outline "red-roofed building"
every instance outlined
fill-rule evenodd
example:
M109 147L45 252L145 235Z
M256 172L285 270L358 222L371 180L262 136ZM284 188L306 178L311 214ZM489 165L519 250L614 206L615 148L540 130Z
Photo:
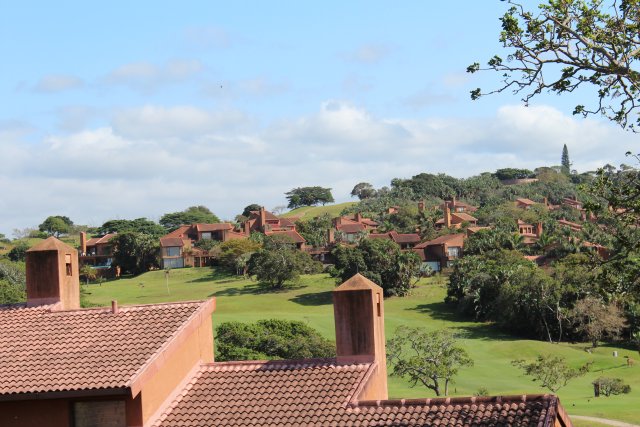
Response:
M454 205L455 201L453 202L446 202L443 206L443 218L436 221L435 225L439 228L461 228L463 224L466 224L473 227L477 226L478 220L474 217L464 211L454 212L451 210L451 206L461 206L459 205Z
M415 233L398 233L394 230L387 233L373 233L369 234L369 238L376 239L388 239L393 241L399 245L401 249L405 250L409 250L411 249L420 242L420 236Z
M462 256L466 235L462 233L444 235L430 241L421 243L415 246L413 250L421 257L422 261L434 271L439 271L444 268L451 267L454 261Z
M243 239L249 237L241 232L235 231L233 225L229 223L218 223L212 224L199 223L190 225L183 225L175 230L160 238L161 258L161 268L203 267L210 265L211 257L207 251L194 246L195 243L202 240L213 240L221 242L236 239Z
M110 242L118 233L110 233L103 236L91 238L87 240L86 232L80 232L80 264L98 267L110 267L113 260L113 247Z
M474 212L478 210L478 208L472 205L463 202L456 199L456 197L453 197L449 200L447 200L440 206L443 211L445 207L448 207L451 213L470 213Z
M519 235L523 237L523 243L529 245L536 243L539 239L542 234L543 230L543 226L541 222L535 224L529 224L521 220L518 220L517 223Z
M76 251L53 238L27 253L27 304L0 307L0 425L7 427L47 426L51 427L172 426L345 426L518 425L533 425L541 427L571 427L571 421L554 395L534 395L388 400L384 322L383 289L358 273L333 291L336 346L336 358L281 361L214 362L211 316L215 301L160 304L78 310L79 290Z
M517 198L515 201L516 207L527 210L529 209L537 203L527 198Z
M263 233L268 236L277 235L285 235L292 239L298 249L304 249L306 241L297 231L295 224L292 220L285 218L280 218L262 207L257 211L251 211L249 218L242 225L245 235L249 236L253 232Z

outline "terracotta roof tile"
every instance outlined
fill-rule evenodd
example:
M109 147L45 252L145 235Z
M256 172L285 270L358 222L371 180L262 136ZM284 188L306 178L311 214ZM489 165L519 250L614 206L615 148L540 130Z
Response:
M232 224L226 223L216 223L212 224L206 223L199 223L194 225L197 231L202 232L207 232L225 230L232 230L233 228Z
M333 426L470 426L475 425L494 426L517 425L551 426L557 401L554 396L544 395L500 397L475 397L373 401L357 402L355 394L372 364L337 364L335 359L320 360L236 362L205 364L169 407L155 422L155 427L176 426Z
M367 364L354 364L340 365L333 359L317 360L235 362L206 364L158 421L155 426L201 426L205 425L244 426L276 426L331 425L330 417L342 424L347 404L371 365Z
M517 198L516 201L516 202L529 206L534 205L537 203L527 198Z
M50 305L27 309L22 306L0 306L0 395L129 387L140 371L154 356L206 302L187 302L183 303L162 304L121 307L117 314L106 308L65 311L52 311Z
M161 247L182 247L184 246L184 242L182 238L176 237L164 237L160 239L160 243Z
M87 240L86 245L88 247L97 245L98 244L104 244L108 243L111 239L117 235L117 233L110 233L101 237L93 238Z
M268 236L273 235L285 235L289 237L293 240L294 243L305 243L306 241L297 231L293 230L276 230L272 231L269 231L264 234Z
M462 212L455 212L450 214L453 217L458 217L460 220L465 221L471 222L475 222L479 221L474 217L466 213Z
M429 246L440 245L446 243L454 244L458 244L459 246L463 245L465 235L461 233L456 234L452 234L444 235L432 240L425 242L419 244L415 246L415 249L420 249L425 248Z
M357 223L343 223L336 226L336 229L345 233L356 233L360 232L365 231L365 228L363 224Z

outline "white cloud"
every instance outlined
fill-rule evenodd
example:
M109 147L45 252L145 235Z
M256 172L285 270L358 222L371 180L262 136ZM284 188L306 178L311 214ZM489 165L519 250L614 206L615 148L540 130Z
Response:
M204 69L203 64L197 60L172 60L160 65L144 62L130 63L121 66L113 70L105 76L104 82L110 85L119 85L128 87L146 93L152 92L162 86L179 83L187 80L201 73Z
M282 120L261 128L250 124L242 114L208 111L189 106L168 107L148 106L115 114L111 125L70 134L46 137L38 143L24 142L25 134L16 124L0 126L0 158L11 159L0 171L0 187L6 190L0 200L0 232L10 235L11 229L36 225L50 214L68 215L76 222L98 225L110 218L158 217L163 214L197 204L205 204L222 217L231 218L249 203L259 203L272 207L284 203L284 193L295 186L320 185L333 188L337 200L349 200L348 193L356 182L367 181L377 186L387 185L393 177L409 177L421 172L444 172L461 177L508 166L530 168L558 163L563 143L568 145L571 158L578 170L588 170L607 163L618 164L624 160L624 152L634 146L636 137L604 122L569 117L550 107L505 106L484 119L438 119L408 120L376 117L362 108L340 101L327 101L313 114Z
M76 76L59 74L51 74L43 76L34 86L33 91L40 93L54 93L79 88L85 85L84 84L83 80Z
M386 58L391 54L392 50L390 46L383 44L364 44L351 51L342 53L340 56L344 59L351 62L356 62L366 64L371 64L379 62Z
M148 105L141 108L122 110L115 113L112 122L115 131L127 137L140 138L189 138L231 129L236 129L242 126L247 127L250 123L250 119L243 113L236 111L224 111L212 112L189 106L177 106L169 108Z

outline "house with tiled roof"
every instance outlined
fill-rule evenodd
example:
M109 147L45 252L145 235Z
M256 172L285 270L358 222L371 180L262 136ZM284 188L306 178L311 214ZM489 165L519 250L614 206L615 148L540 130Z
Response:
M211 315L214 308L214 300L120 307L114 302L111 308L79 309L78 252L52 237L26 251L27 303L0 307L0 425L4 427L25 426L74 427L93 426L146 426L162 410L174 391L181 388L185 378L203 362L213 362L213 345Z
M517 224L518 230L519 235L523 237L523 243L529 245L536 243L539 239L543 232L543 226L541 222L534 224L530 224L525 222L521 220L517 220Z
M175 230L160 238L160 246L161 268L201 267L210 265L211 256L209 255L208 251L197 247L194 243L204 240L214 240L220 242L236 239L243 239L249 237L244 233L235 230L233 225L229 223L197 223L189 225L182 225Z
M363 236L376 230L379 225L378 222L371 219L363 217L359 212L352 216L341 216L333 219L333 224L335 231L341 242L352 243L356 242ZM328 243L333 243L334 241L331 237Z
M384 322L383 289L359 274L333 290L336 343L336 358L269 361L214 362L211 314L215 307L214 300L121 307L114 302L111 308L79 309L79 285L77 275L77 254L74 249L52 238L27 253L27 304L0 307L0 426L92 427L260 426L491 426L513 425L547 427L570 427L571 423L558 398L552 395L534 395L408 399L388 399Z
M251 211L248 219L242 225L245 235L249 236L253 232L261 233L268 236L279 235L288 236L298 249L304 249L306 241L303 236L298 233L295 223L291 219L277 217L277 216L261 207L258 211Z
M111 241L118 233L109 233L102 236L87 239L87 232L80 232L80 261L81 265L88 265L98 267L110 267L113 260L113 248Z
M463 255L464 242L467 236L463 233L457 233L444 235L432 240L418 244L414 247L413 251L419 255L424 264L428 265L433 271L437 272L445 268L451 267L454 262Z
M516 198L515 203L516 207L527 210L531 208L533 206L537 203L527 198Z
M393 241L399 245L401 249L405 250L409 250L411 249L420 242L420 236L415 233L399 233L393 229L391 232L385 233L372 233L367 237L374 239L388 239Z
M435 224L437 228L461 228L465 224L469 226L477 226L478 220L474 217L465 211L452 211L452 205L457 209L461 209L460 205L455 203L455 199L452 201L448 201L443 204L443 217L437 220Z
M461 201L456 199L455 196L448 200L445 200L443 204L439 207L444 211L445 206L449 208L450 212L455 213L470 213L474 212L478 210L478 208L474 206Z

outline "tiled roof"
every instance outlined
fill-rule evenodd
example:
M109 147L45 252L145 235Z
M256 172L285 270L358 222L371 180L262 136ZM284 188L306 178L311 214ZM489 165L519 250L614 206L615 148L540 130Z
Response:
M229 230L234 229L232 225L228 223L219 223L211 224L203 223L194 224L197 231L202 232L207 232L225 230Z
M578 230L580 230L584 227L582 225L563 219L561 219L557 221L558 224L570 227L571 228Z
M104 244L108 243L111 239L117 235L117 233L109 233L101 237L93 238L92 238L88 240L87 239L86 246L94 246L98 244Z
M345 233L357 233L365 230L365 228L363 224L357 223L344 223L336 226L336 229Z
M305 243L306 241L297 231L293 230L276 230L272 231L269 231L265 233L267 236L274 235L285 235L291 238L294 243Z
M528 205L528 206L537 204L533 201L527 198L517 198L516 201L517 202L521 204Z
M367 364L337 364L335 359L320 360L236 362L205 364L169 409L162 416L155 426L300 426L323 425L341 425L347 412L346 406L371 365Z
M419 243L420 241L420 237L418 234L414 233L398 233L394 231L393 231L389 233L392 240L396 242L397 243Z
M474 217L466 213L462 212L455 212L451 213L451 217L456 217L463 221L474 222L478 222L477 218Z
M0 397L15 394L131 387L147 367L157 363L156 357L181 330L189 320L208 308L212 301L131 306L120 308L116 314L105 308L64 311L52 311L52 305L29 308L22 306L0 306Z
M160 243L161 247L182 247L184 246L184 242L182 238L176 237L164 237L160 239Z
M553 426L558 403L556 397L547 395L392 400L380 401L357 401L357 396L372 366L368 364L337 364L334 359L290 361L213 363L204 365L174 401L156 421L155 427L182 426L323 426L474 426Z
M169 237L177 237L182 238L188 232L191 227L190 225L182 225L177 229L171 232L164 236L164 238Z
M465 235L461 233L456 234L450 234L444 235L430 241L424 242L419 244L415 246L415 249L420 249L425 248L429 246L440 245L446 243L453 244L457 244L462 247Z

